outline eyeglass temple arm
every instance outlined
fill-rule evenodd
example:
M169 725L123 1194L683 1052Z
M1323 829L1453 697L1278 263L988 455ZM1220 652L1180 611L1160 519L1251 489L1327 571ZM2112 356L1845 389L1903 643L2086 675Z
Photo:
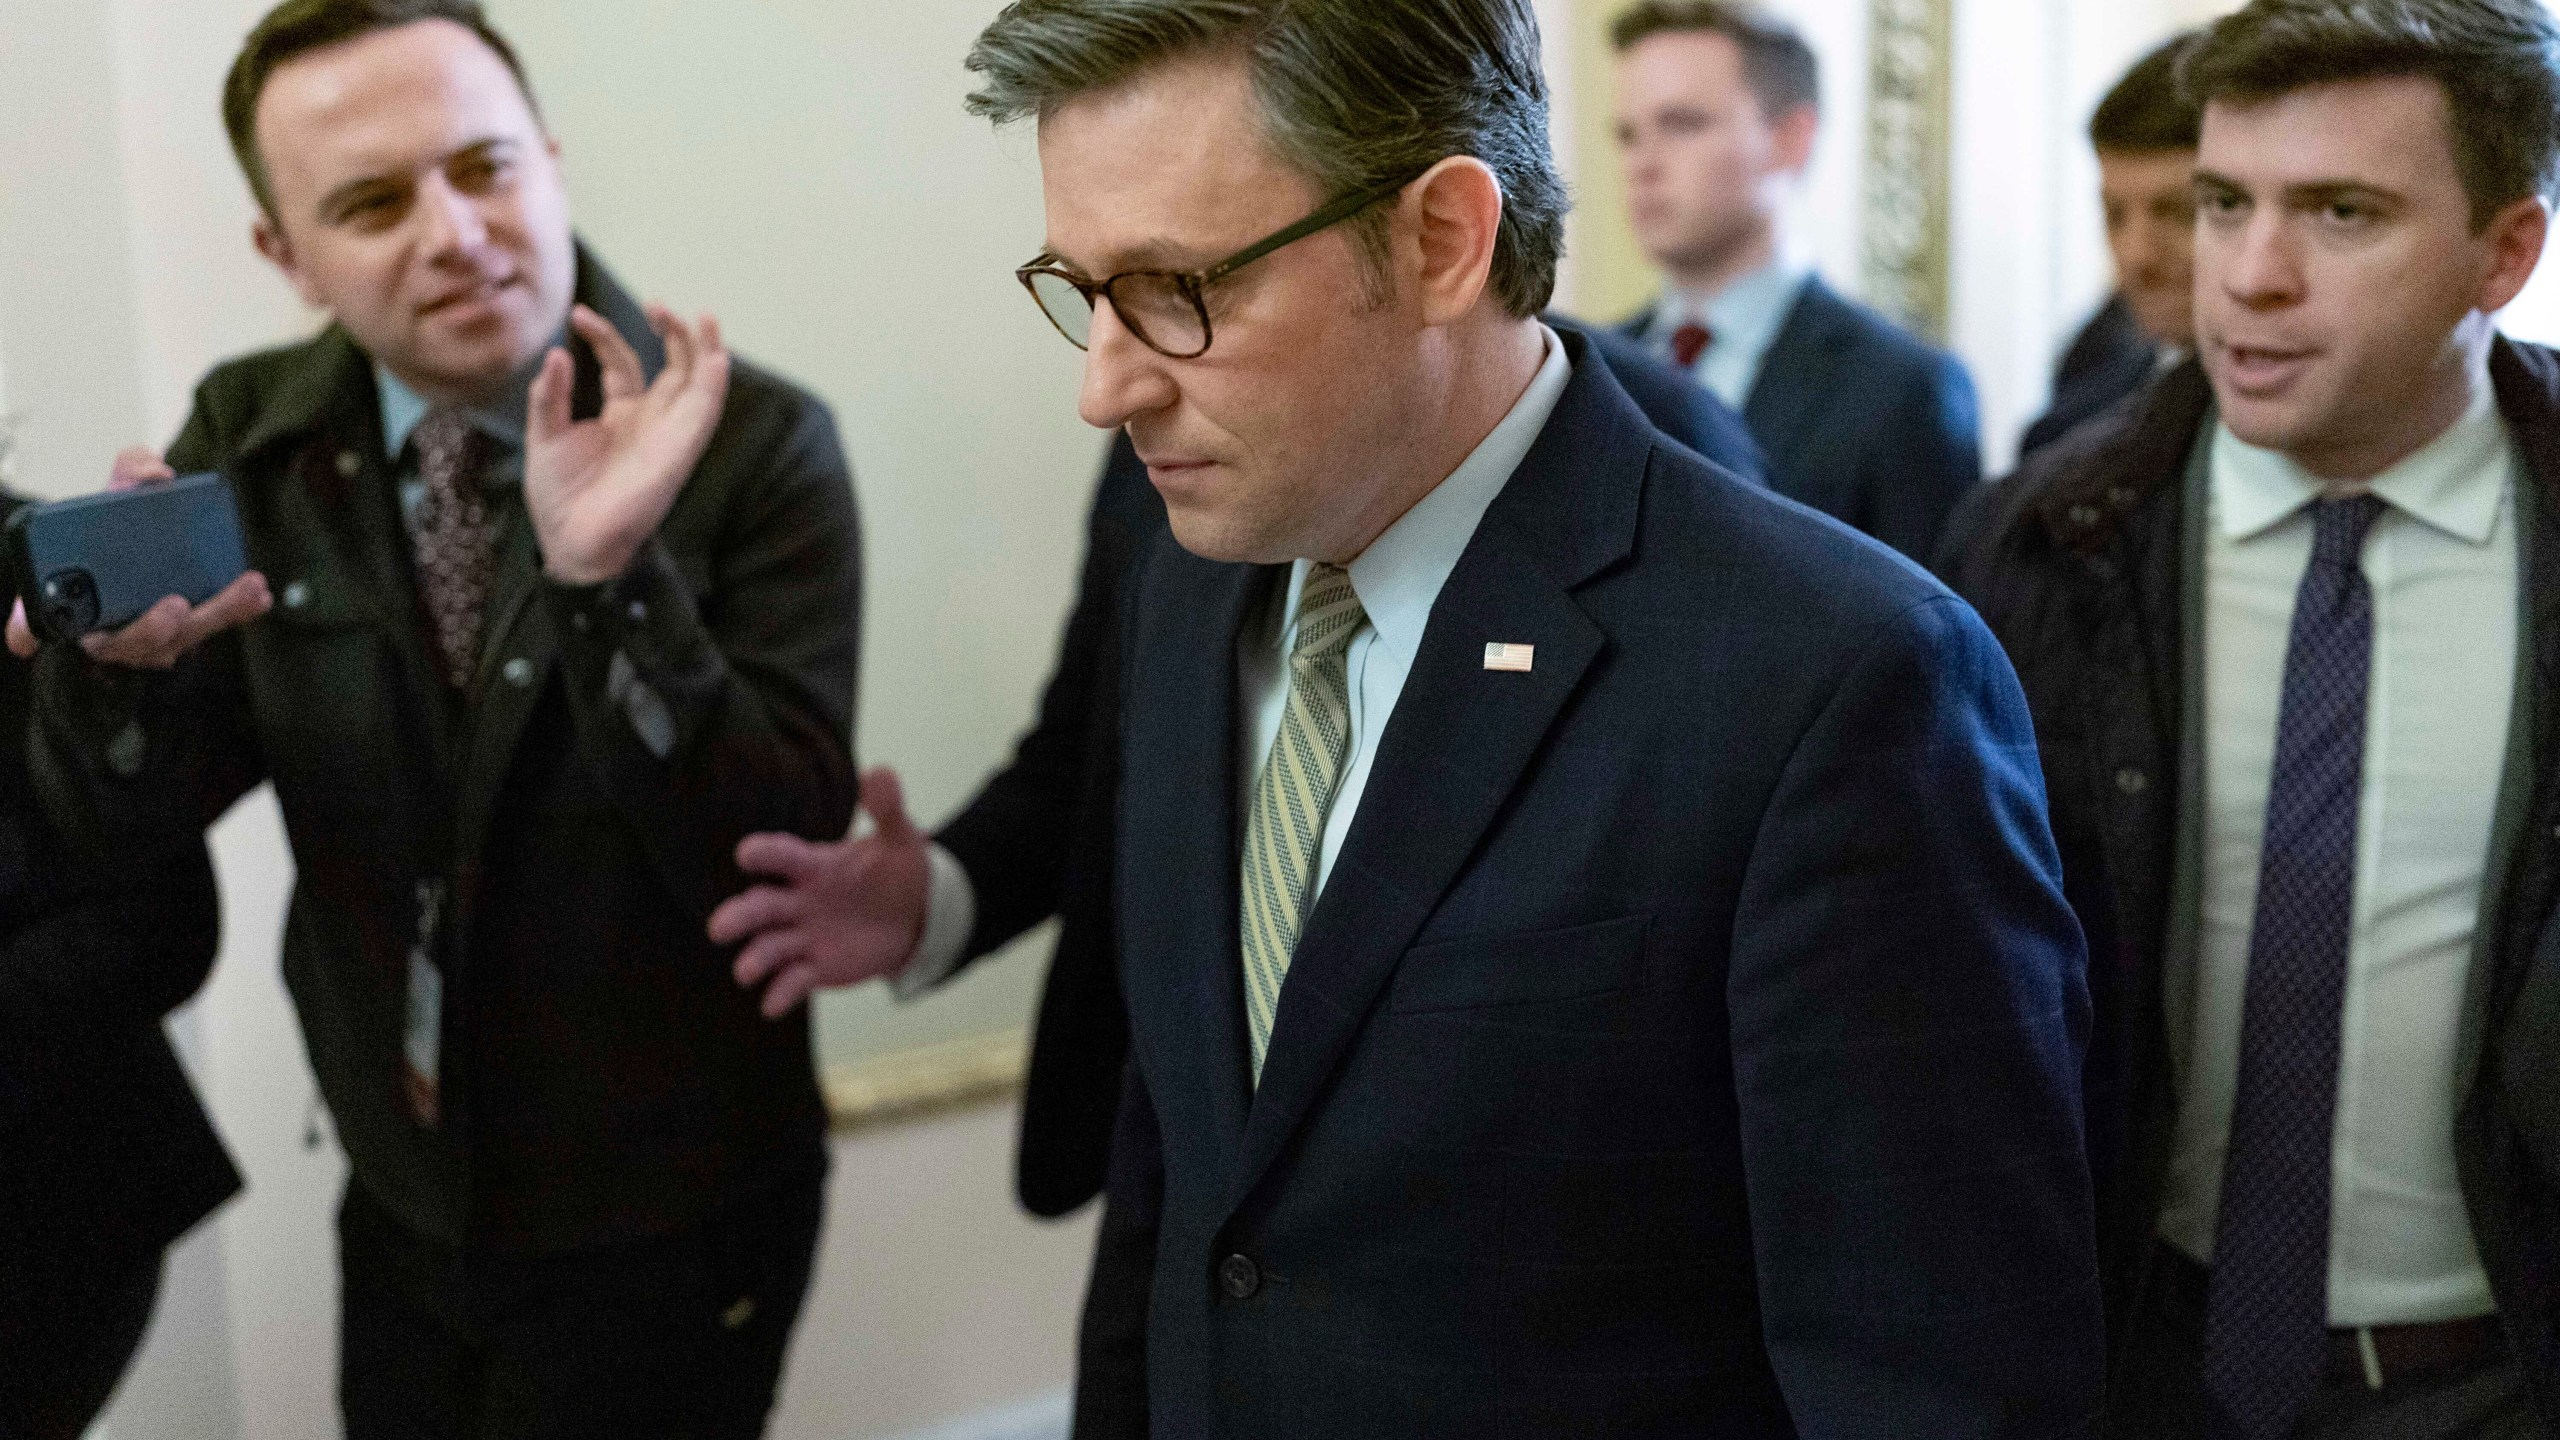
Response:
M1399 190L1420 176L1404 176L1345 196L1241 252L1189 278L1195 286L1206 286L1288 245L1337 223Z

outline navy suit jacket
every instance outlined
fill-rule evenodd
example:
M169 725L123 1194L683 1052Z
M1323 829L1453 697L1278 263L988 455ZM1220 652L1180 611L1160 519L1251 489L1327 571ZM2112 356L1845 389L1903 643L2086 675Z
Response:
M1767 458L1770 483L1778 492L1850 524L1919 561L1931 557L1953 508L1982 481L1978 409L1972 381L1959 361L1833 291L1818 276L1809 278L1768 351L1743 409L1742 416ZM1621 327L1630 336L1641 334L1651 322L1649 310Z
M2013 672L1970 608L1881 547L1666 444L1575 337L1575 375L1546 429L1484 518L1437 601L1345 844L1293 957L1259 1089L1250 1088L1240 988L1235 643L1287 570L1203 561L1159 536L1129 598L1116 903L1133 1056L1081 1348L1078 1434L1180 1437L2074 1435L2097 1409L2102 1341L2078 1081L2087 1017L2082 939L2063 897L2028 717ZM1487 641L1535 645L1530 674L1487 672Z
M1119 641L1124 591L1140 560L1167 525L1164 506L1125 435L1115 439L1091 509L1078 592L1034 728L1020 740L1014 757L937 836L971 878L978 910L966 953L971 960L991 953L1055 913L1062 924L1039 1006L1017 1152L1016 1185L1022 1204L1037 1215L1063 1216L1100 1191L1126 1056L1126 1027L1113 966L1110 890L1114 791L1120 726ZM1756 483L1763 473L1760 452L1737 414L1633 340L1550 315L1559 331L1585 335L1656 428L1704 457Z

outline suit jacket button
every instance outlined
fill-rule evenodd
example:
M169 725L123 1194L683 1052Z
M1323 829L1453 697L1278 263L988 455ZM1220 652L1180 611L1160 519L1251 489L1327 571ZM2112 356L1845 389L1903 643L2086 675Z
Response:
M296 610L304 608L309 603L310 589L306 582L299 580L287 583L282 593L282 602L287 609Z
M1252 1298L1260 1290L1261 1274L1255 1261L1239 1253L1227 1256L1220 1265L1220 1281L1223 1289L1230 1298L1240 1301Z
M2149 777L2144 771L2137 768L2127 767L2118 771L2115 778L2118 789L2128 796L2140 795L2148 789Z
M520 688L528 686L533 679L534 667L526 657L516 657L508 660L502 668L501 673L506 682Z
M338 475L345 479L354 479L362 469L362 459L356 451L348 449L339 452L335 459L335 468Z

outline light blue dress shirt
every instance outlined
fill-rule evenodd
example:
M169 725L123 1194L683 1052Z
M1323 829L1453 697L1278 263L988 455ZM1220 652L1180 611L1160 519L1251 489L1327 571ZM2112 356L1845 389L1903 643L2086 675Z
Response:
M1643 338L1658 352L1668 357L1672 335L1686 323L1702 324L1714 338L1691 368L1698 381L1737 414L1745 408L1767 356L1812 274L1810 269L1776 259L1708 296L1673 290L1657 302Z

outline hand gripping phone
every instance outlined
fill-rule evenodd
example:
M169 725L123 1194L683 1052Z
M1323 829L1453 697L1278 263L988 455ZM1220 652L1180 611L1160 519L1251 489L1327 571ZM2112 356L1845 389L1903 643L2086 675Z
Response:
M238 511L228 483L218 474L196 474L159 484L23 508L11 516L0 542L10 583L23 601L31 628L48 644L126 625L170 594L201 604L247 570Z

